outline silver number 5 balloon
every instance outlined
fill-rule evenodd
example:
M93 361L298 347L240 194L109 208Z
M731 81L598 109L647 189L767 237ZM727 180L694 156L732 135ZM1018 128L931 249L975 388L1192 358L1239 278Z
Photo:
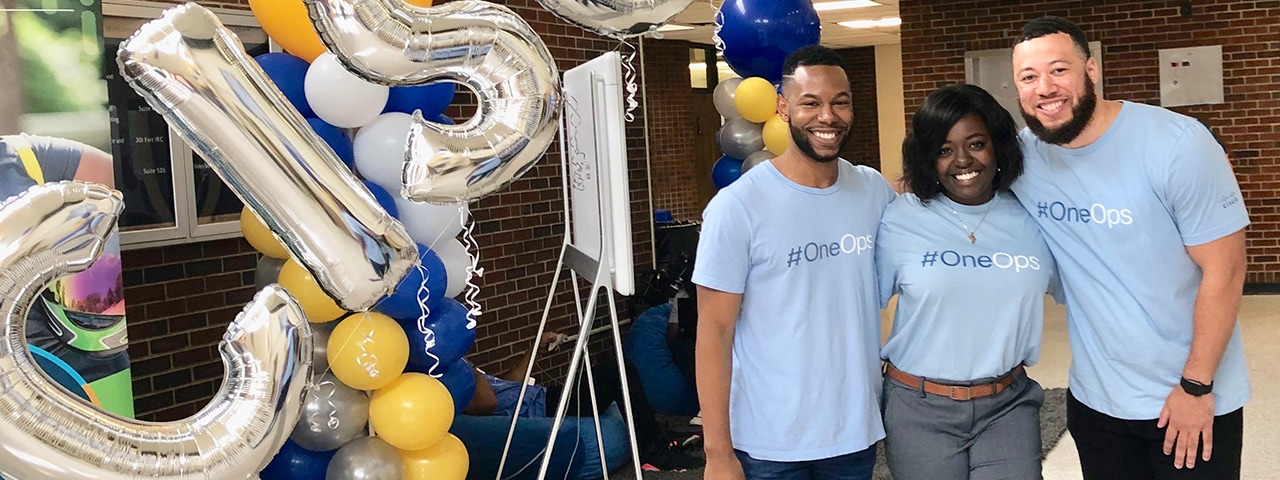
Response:
M133 480L140 478L184 480L253 478L282 445L297 420L305 386L311 370L311 332L299 305L277 285L263 289L230 326L220 346L226 372L221 389L208 406L186 421L157 423L128 420L105 413L73 396L43 375L26 349L26 317L36 295L49 280L87 268L102 251L105 237L112 231L123 204L119 196L102 185L66 182L34 187L0 207L0 359L0 473L10 480Z
M534 165L554 138L561 106L560 82L551 53L529 24L506 7L478 1L460 1L427 8L412 6L401 0L304 0L321 39L349 71L370 81L390 85L419 85L440 79L469 85L481 102L476 116L461 125L449 126L426 122L418 115L408 138L410 152L403 174L403 195L411 200L445 204L478 199L510 184Z

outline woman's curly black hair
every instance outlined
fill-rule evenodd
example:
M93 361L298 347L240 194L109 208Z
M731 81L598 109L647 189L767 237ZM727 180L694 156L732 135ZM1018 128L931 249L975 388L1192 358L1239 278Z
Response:
M998 170L994 179L995 191L1007 190L1023 171L1023 157L1017 134L1017 128L1013 118L988 92L977 86L960 84L941 88L930 94L913 117L911 130L903 142L903 182L917 197L926 202L943 192L937 173L936 164L940 150L953 126L964 116L973 114L983 122L989 132Z

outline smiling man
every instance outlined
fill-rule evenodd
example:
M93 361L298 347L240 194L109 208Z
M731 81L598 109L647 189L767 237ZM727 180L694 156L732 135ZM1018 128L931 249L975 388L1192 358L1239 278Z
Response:
M1073 360L1069 376L1068 426L1076 442L1085 479L1239 479L1242 441L1242 409L1250 394L1237 317L1245 274L1245 228L1249 222L1238 185L1222 149L1200 121L1158 107L1097 99L1094 85L1100 81L1099 67L1080 28L1061 18L1043 17L1026 24L1013 49L1013 74L1027 128L1022 133L1026 170L1012 189L1040 226L1059 265L1064 287Z
M693 280L698 287L699 318L696 366L707 459L705 478L815 478L870 479L875 459L874 443L884 436L878 405L879 378L879 317L873 247L881 215L895 195L879 172L838 158L853 117L850 83L839 54L825 47L813 46L798 50L785 61L777 112L790 126L791 146L781 155L752 169L716 195L705 211Z

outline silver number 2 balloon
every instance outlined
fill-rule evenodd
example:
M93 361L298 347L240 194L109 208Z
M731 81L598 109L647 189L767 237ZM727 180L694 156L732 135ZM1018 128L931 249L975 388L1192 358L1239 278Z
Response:
M482 1L458 1L435 7L417 7L400 0L304 0L322 41L351 72L370 81L390 85L419 85L442 79L469 85L481 102L476 116L460 125L450 126L427 122L417 115L408 138L408 151L403 176L403 195L411 200L447 204L478 199L510 184L534 165L554 139L562 102L558 74L550 51L527 22L505 7Z
M366 310L395 288L418 257L416 246L399 222L384 211L367 189L316 134L244 49L239 40L207 9L190 3L166 10L160 19L151 21L120 46L118 57L121 72L135 89L208 160L211 167L286 245L295 259L313 274L320 286L346 310Z
M102 185L66 182L35 187L0 206L0 371L0 474L11 480L247 479L253 478L283 444L297 420L311 366L311 332L299 305L282 289L275 285L262 290L230 326L219 347L226 371L221 388L209 405L186 421L157 423L128 420L105 413L73 396L43 375L26 349L26 315L37 294L49 280L87 268L100 253L123 205L118 195Z

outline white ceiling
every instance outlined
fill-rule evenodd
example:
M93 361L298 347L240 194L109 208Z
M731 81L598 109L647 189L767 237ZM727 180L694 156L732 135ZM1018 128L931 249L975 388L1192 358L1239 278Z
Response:
M893 44L900 44L899 27L889 27L862 29L854 29L839 25L836 23L851 20L873 20L898 16L898 0L875 0L880 6L819 12L822 26L822 35L821 44L833 48ZM712 38L714 31L714 11L725 0L695 0L687 9L672 19L669 24L693 26L692 30L663 32L664 38L686 40L710 45L714 44Z

